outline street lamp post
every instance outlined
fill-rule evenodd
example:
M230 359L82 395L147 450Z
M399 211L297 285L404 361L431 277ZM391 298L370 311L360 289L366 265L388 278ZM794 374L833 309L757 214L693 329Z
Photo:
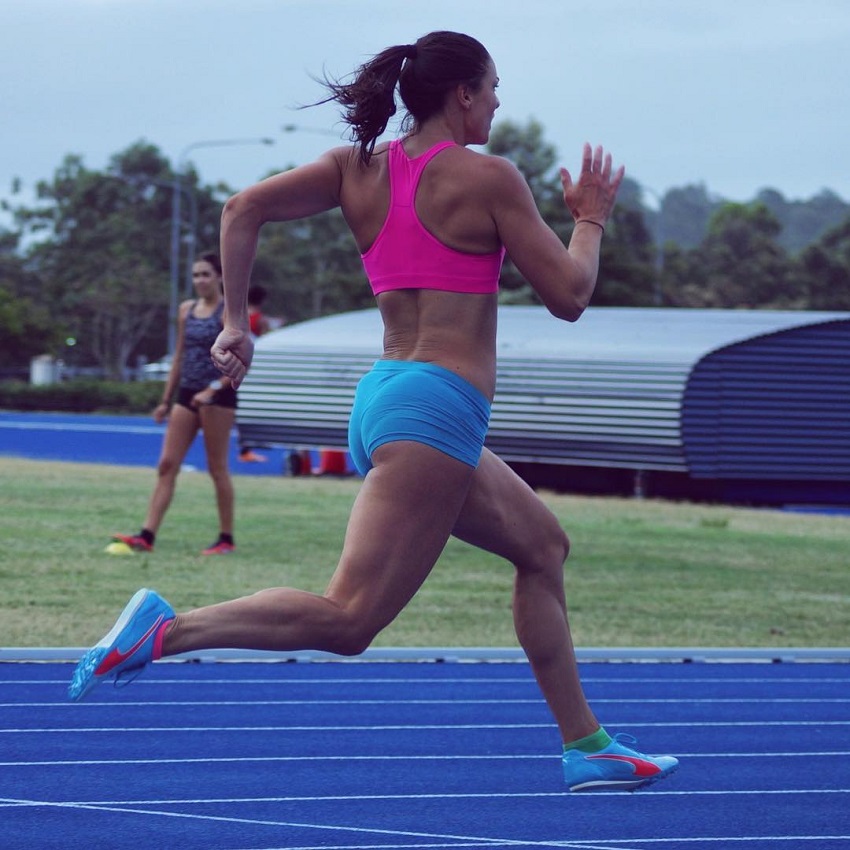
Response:
M173 356L176 342L177 309L180 278L180 234L182 219L181 201L184 189L190 193L190 205L194 204L195 199L190 186L184 187L182 180L186 168L188 154L193 150L204 147L215 147L258 144L269 145L274 144L274 138L237 138L235 139L211 140L195 142L185 147L179 155L172 183L172 207L170 257L170 288L168 336L168 354ZM191 226L191 236L194 243L194 229L195 225L193 220ZM194 209L191 210L194 218Z

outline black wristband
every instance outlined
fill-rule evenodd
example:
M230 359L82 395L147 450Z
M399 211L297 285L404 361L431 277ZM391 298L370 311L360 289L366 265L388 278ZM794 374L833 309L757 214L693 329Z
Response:
M581 218L576 220L575 224L584 223L589 223L593 224L601 229L603 236L605 232L604 226L600 223L594 220L587 218Z

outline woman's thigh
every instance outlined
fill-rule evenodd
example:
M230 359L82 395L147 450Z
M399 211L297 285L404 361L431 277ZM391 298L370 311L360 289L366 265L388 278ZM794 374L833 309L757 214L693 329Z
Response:
M166 466L178 470L200 427L200 420L198 414L183 406L175 404L170 411L164 439L160 457L160 467Z
M526 564L538 562L542 553L560 556L561 548L565 558L568 550L568 540L556 517L532 489L502 460L485 448L471 482L466 499L453 530L455 536L471 544L509 560L520 569Z
M210 472L219 472L227 470L232 429L235 421L235 410L231 408L213 405L209 405L201 409L200 416L202 425L207 462Z
M393 620L421 586L439 557L450 535L466 496L474 468L429 446L410 441L398 441L380 446L373 454L373 467L365 477L352 510L338 567L326 591L326 596L365 621L376 632Z

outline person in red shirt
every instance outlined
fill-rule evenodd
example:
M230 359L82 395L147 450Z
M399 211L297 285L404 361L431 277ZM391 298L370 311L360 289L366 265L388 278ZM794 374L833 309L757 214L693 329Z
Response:
M262 306L268 294L266 289L260 285L251 285L247 293L248 304L249 326L251 335L255 339L268 332L271 328L269 320L262 311ZM262 463L268 460L267 456L259 453L252 446L241 443L238 457L239 461L249 463Z
M260 285L252 285L247 292L248 303L249 325L250 331L253 336L257 338L268 332L272 328L269 320L262 311L262 307L268 294L266 289Z

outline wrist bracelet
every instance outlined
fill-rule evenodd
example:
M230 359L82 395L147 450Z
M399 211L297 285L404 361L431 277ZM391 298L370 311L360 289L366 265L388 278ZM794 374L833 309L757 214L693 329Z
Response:
M601 229L603 236L605 232L604 226L600 223L594 220L587 218L581 218L576 220L575 224L584 223L589 223L593 224Z

